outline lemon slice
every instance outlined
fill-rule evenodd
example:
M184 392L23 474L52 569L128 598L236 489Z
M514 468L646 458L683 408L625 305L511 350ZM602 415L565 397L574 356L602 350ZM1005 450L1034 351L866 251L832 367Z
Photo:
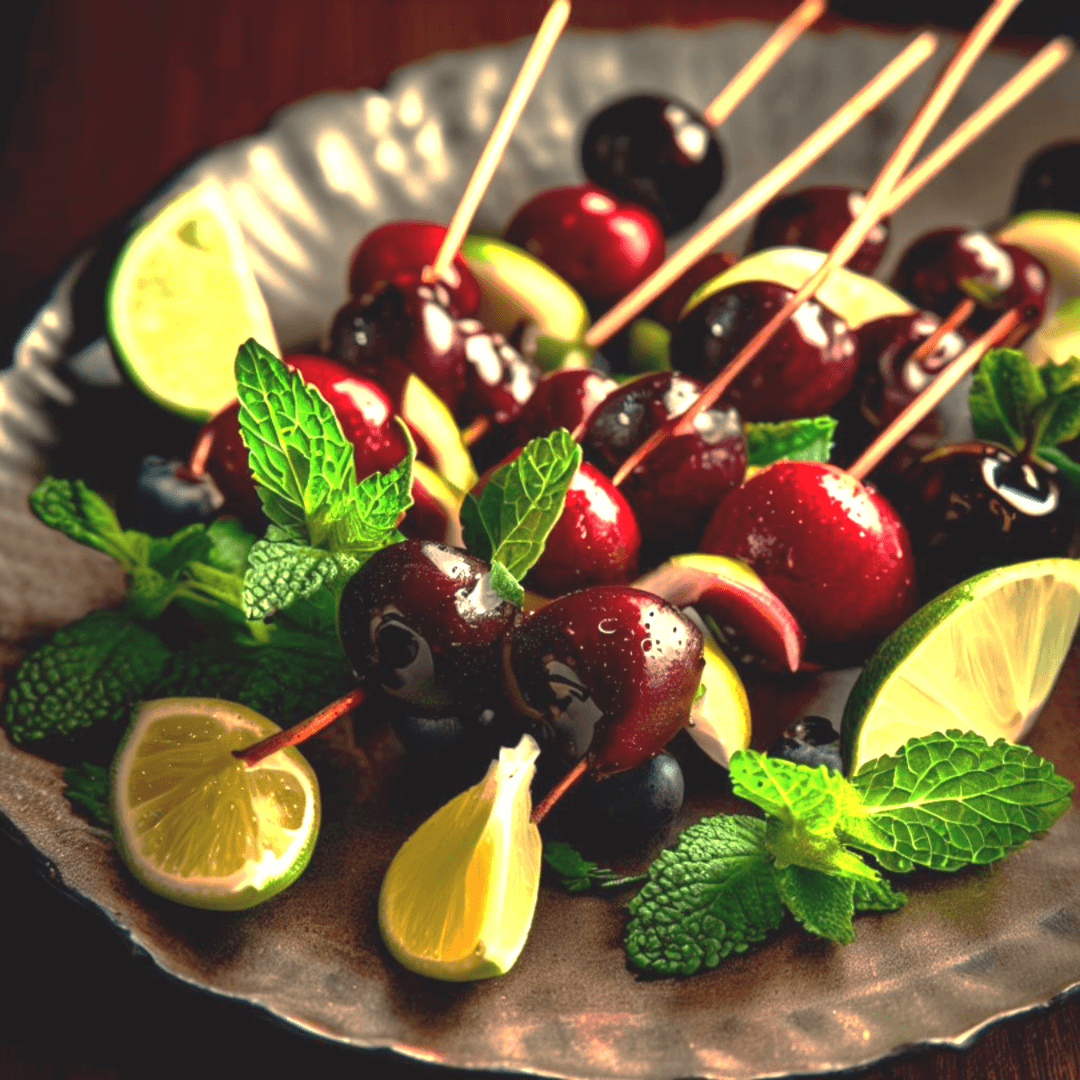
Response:
M529 787L540 748L527 734L515 748L503 748L481 782L452 799L419 827L396 854L384 878L379 899L379 924L383 939L393 956L408 970L447 982L473 980L505 974L516 962L531 926L538 893L542 845L537 827L530 822L531 802Z
M207 180L177 198L131 236L117 259L106 293L106 313L112 345L130 377L143 392L163 407L201 423L222 410L235 398L234 363L238 348L251 336L276 355L280 354L267 308L247 260L243 237L229 210L223 188L217 181Z
M112 801L117 849L134 876L152 892L190 906L222 910L248 909L281 891L295 880L308 864L319 828L320 806L317 780L308 762L293 748L284 749L249 768L231 753L280 730L273 722L241 704L206 698L165 698L141 704L113 761Z
M723 653L710 635L706 635L704 652L705 664L701 682L704 689L691 708L688 732L695 742L710 758L726 768L733 752L749 747L751 736L751 715L746 691L733 664Z
M894 752L910 738L951 729L976 732L992 742L1001 737L1017 742L1030 729L1049 696L1068 653L1080 616L1080 560L1049 558L989 570L953 587L909 617L875 652L852 689L842 720L842 752L850 775L868 761Z

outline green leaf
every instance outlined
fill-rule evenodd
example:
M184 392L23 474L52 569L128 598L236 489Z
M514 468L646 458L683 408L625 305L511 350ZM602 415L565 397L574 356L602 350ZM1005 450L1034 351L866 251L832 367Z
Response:
M171 653L158 637L121 611L94 612L56 633L51 640L24 658L17 670L3 705L3 719L14 742L21 745L51 746L76 737L96 750L111 750L129 720L130 709L162 671Z
M990 350L981 360L974 373L968 401L975 433L981 439L997 442L1017 451L1025 446L1035 412L1046 398L1047 392L1042 380L1023 353L1015 349L1000 348Z
M149 542L146 554L146 562L166 579L175 579L190 561L204 559L209 555L212 545L205 526L201 524L193 524L182 528L165 538L148 537Z
M1040 414L1037 447L1037 451L1045 446L1055 446L1072 440L1080 436L1080 386L1070 391L1052 396Z
M797 460L827 463L831 455L837 422L829 415L770 423L764 422L744 423L744 432L747 443L748 465L760 467L779 460Z
M485 527L478 500L470 492L465 494L459 514L465 548L473 555L490 562L492 552L492 540ZM496 497L501 497L500 491Z
M545 863L560 877L563 888L572 893L584 892L594 888L612 890L647 879L648 874L621 875L608 868L600 867L597 863L585 859L571 844L560 842L549 842L544 845L543 856Z
M798 866L789 866L775 871L777 890L786 907L806 930L816 935L841 944L850 944L854 939L853 919L855 880L836 876Z
M490 577L489 578L492 589L500 598L521 608L524 601L524 590L518 581L498 558L494 557L491 561Z
M1057 447L1043 446L1038 451L1039 458L1055 467L1058 471L1058 475L1071 495L1080 497L1080 465Z
M132 557L130 534L125 534L109 504L80 480L70 480L47 476L31 493L28 500L32 512L45 524L64 533L71 538L111 556L127 570L131 570L136 560Z
M1071 804L1072 783L1056 774L1051 764L1027 748L999 739L991 746L979 735L952 730L912 739L897 752L865 764L853 779L866 813L870 829L848 841L871 854L887 870L905 873L917 865L945 871L995 862L1049 829Z
M242 604L245 617L250 620L265 619L303 599L349 578L359 569L361 562L355 556L342 552L334 552L290 541L280 542L262 540L255 543L249 555L247 570L243 581Z
M280 526L287 527L305 523L308 518L324 512L331 503L347 501L355 486L354 448L344 435L337 417L320 392L251 338L239 348L235 366L241 435L249 451L249 462L268 518Z
M907 903L907 895L894 889L884 877L875 882L865 879L854 879L854 888L853 901L857 911L889 912L898 910Z
M733 814L707 818L683 831L675 848L661 853L649 868L649 881L630 902L625 944L630 963L642 969L668 975L688 975L703 967L714 967L732 953L741 953L779 928L784 910L776 886L771 859L765 845L763 821Z
M248 554L256 537L245 529L236 518L218 518L207 527L207 536L211 544L204 560L207 565L224 572L242 574L246 565Z
M113 823L111 808L109 780L109 770L101 765L90 762L84 762L63 770L62 775L65 785L64 796L95 825L111 830Z

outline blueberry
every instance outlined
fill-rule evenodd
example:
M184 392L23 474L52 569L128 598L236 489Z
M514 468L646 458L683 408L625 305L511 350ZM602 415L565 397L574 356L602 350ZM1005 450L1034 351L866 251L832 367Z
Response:
M768 755L796 763L812 766L824 765L832 771L842 772L842 764L839 747L839 733L827 718L812 715L804 718L786 729L767 751Z
M208 474L194 478L184 462L151 455L143 458L139 467L133 492L121 512L126 526L157 536L168 536L183 526L210 521L223 506L224 498Z

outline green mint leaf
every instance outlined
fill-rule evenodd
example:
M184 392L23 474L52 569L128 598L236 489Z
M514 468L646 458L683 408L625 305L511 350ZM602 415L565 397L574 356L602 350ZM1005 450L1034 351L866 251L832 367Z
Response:
M560 842L549 842L544 845L543 856L545 863L560 877L563 888L572 893L585 892L594 887L607 890L624 887L647 879L647 874L621 875L608 868L601 867L596 863L585 859L571 844Z
M1047 364L1038 370L1048 394L1048 399L1039 415L1038 446L1055 446L1072 440L1080 436L1080 359L1073 358L1063 365Z
M465 548L473 555L490 562L493 548L492 539L485 526L478 500L470 492L465 494L459 514ZM501 498L501 489L494 493L497 498ZM499 514L495 514L496 521Z
M767 814L766 843L779 868L794 865L833 874L877 880L879 875L842 844L840 829L854 830L862 814L857 793L846 779L823 766L813 768L748 750L741 750L732 755L729 768L733 792L760 807Z
M797 460L827 463L832 453L834 436L837 423L831 416L818 416L772 423L766 422L744 423L744 429L747 445L747 462L749 466L764 466L779 460Z
M558 429L545 437L531 440L513 461L507 463L490 476L479 499L478 507L483 526L491 540L492 560L499 559L511 576L520 581L541 555L547 537L563 510L567 491L581 461L581 449L565 429Z
M131 549L131 534L125 534L109 504L80 480L70 480L49 476L42 480L29 497L29 504L32 511L43 523L62 532L78 542L96 549L112 557L129 572L135 564Z
M84 762L63 770L62 777L66 785L64 795L74 807L82 813L94 824L110 830L113 824L110 795L109 778L109 770L103 766L92 762Z
M491 561L491 567L489 580L493 591L502 599L521 608L524 601L524 590L517 579L498 558L494 557Z
M856 911L868 911L881 912L898 910L906 904L907 900L906 894L893 889L889 882L881 878L875 882L865 879L854 880L853 900Z
M851 782L861 797L870 829L848 841L871 854L887 871L906 872L917 866L946 871L995 862L1048 830L1069 807L1073 784L1056 774L1051 764L1026 747L998 739L992 746L976 733L951 730L909 740L895 755L886 755L863 766Z
M1016 451L1023 449L1036 411L1048 395L1042 380L1023 353L1016 349L999 348L990 350L980 361L974 373L972 387L969 393L969 406L975 433L981 439L997 442Z
M179 574L190 561L204 559L210 554L211 542L207 534L206 526L202 524L193 524L182 528L165 538L150 537L148 546L146 562L164 577L171 578Z
M219 518L210 524L206 531L210 545L204 561L208 565L223 572L242 574L246 565L248 554L256 538L242 526L236 518Z
M1038 450L1038 456L1043 462L1053 465L1058 471L1058 477L1072 496L1080 496L1080 465L1057 447L1043 446Z
M733 952L742 952L780 928L784 910L776 887L771 858L765 844L763 821L739 815L723 815L705 819L683 831L674 849L662 852L649 868L649 881L629 903L630 918L624 943L630 962L639 968L667 975L688 975L703 967L714 967Z
M343 552L333 552L293 542L275 542L263 540L255 542L249 554L247 568L243 581L242 604L245 617L250 620L265 619L303 599L349 578L358 570L361 564L357 558Z
M355 484L354 451L329 404L317 390L251 338L239 348L235 365L241 434L249 452L249 462L268 518L282 527L297 526L323 511L332 500L347 499Z
M1048 394L1053 397L1069 393L1080 389L1080 358L1074 357L1061 364L1047 363L1036 369Z
M775 871L777 891L784 904L800 924L808 931L816 935L841 944L850 944L854 939L853 917L855 909L854 900L855 881L851 878L841 877L793 865Z
M163 670L170 653L160 639L123 612L96 611L56 633L49 641L25 657L16 672L3 704L3 719L14 743L50 750L72 739L95 753L110 753L127 723L132 706Z

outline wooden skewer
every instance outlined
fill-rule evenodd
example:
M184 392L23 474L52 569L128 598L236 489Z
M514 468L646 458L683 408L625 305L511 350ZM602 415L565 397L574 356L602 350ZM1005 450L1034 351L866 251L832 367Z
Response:
M893 448L915 428L979 361L987 351L1009 337L1021 322L1020 311L1014 308L1002 315L983 335L942 371L928 387L906 406L847 470L847 474L860 481L870 473Z
M967 321L975 311L977 306L974 300L966 298L957 305L931 335L922 342L911 356L910 360L917 363L933 353L945 336Z
M435 259L424 271L424 279L432 283L448 274L481 200L503 155L515 127L545 67L553 49L568 20L570 12L570 0L554 0L545 17L528 52L501 113L481 154L454 214Z
M769 38L704 111L703 117L711 127L719 126L732 112L798 37L824 13L827 7L826 0L805 0L780 24Z
M696 234L651 275L596 322L583 338L588 347L595 348L605 342L666 289L705 254L754 214L837 142L930 56L936 47L937 39L933 34L923 33L915 40L790 154Z

